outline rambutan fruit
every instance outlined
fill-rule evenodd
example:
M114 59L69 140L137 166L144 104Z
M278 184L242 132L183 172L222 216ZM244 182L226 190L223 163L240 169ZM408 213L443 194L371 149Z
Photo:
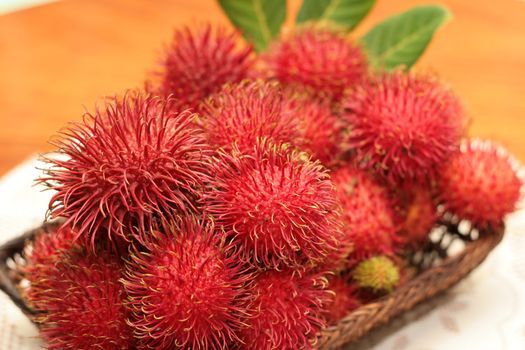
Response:
M395 251L395 246L399 239L396 232L395 216L390 198L385 188L377 183L365 172L353 167L345 167L332 172L332 180L337 190L337 197L342 207L342 214L344 241L353 242L354 249L349 258L349 266L364 259L377 255L392 255Z
M241 264L237 257L221 238L211 222L199 221L193 218L182 218L179 223L163 225L162 231L153 231L144 244L144 248L132 248L123 283L128 295L127 307L133 312L129 323L133 328L140 349L223 349L230 342L238 340L235 332L241 325L240 319L245 317L244 301L246 285L251 281L252 277Z
M36 232L34 240L27 243L24 249L24 254L26 258L26 262L22 269L23 274L30 280L34 280L36 276L42 275L45 271L54 269L54 265L63 258L63 254L67 253L73 246L76 233L67 226L55 227L49 226L47 229L41 228ZM46 298L47 288L43 288L45 281L41 280L38 287L35 291L30 285L23 292L30 296L26 298L31 308L38 309L44 308L47 302ZM44 297L38 294L44 290Z
M337 241L336 247L330 251L326 257L321 262L313 261L306 262L303 268L314 271L321 272L340 273L348 268L348 262L351 257L354 250L354 246L353 242L348 240L347 234L341 228L334 233L334 237ZM340 216L337 220L342 228Z
M250 155L245 155L235 149L231 152L219 151L214 162L214 170L215 176L211 183L212 190L206 193L207 210L215 219L222 232L240 249L243 260L252 262L265 267L275 267L282 264L290 266L302 266L306 262L314 264L321 263L332 252L337 249L340 226L338 208L333 189L327 170L318 162L313 162L303 153L288 149L286 145L276 145L263 138L256 143Z
M127 312L123 304L125 297L123 287L119 281L121 274L121 263L120 258L109 255L108 251L99 251L96 255L74 244L68 251L62 251L59 258L47 260L28 271L26 275L30 283L30 289L27 295L30 304L36 307L35 321L39 324L40 331L43 338L47 343L47 349L73 349L77 350L90 349L133 349L133 339L131 330L126 323Z
M24 254L27 260L27 266L37 266L42 264L45 265L54 262L59 256L61 252L67 251L75 244L74 239L76 237L76 233L68 226L57 226L48 229L40 228L35 234L35 238L31 244L26 245Z
M275 43L271 49L265 60L269 70L269 75L285 85L297 85L310 87L313 91L329 95L336 100L340 99L345 89L358 83L367 72L366 58L361 48L347 39L343 33L324 28L305 28L291 36Z
M329 279L329 284L328 288L333 294L328 304L325 308L325 312L328 324L335 325L352 311L359 307L361 303L357 295L355 287L346 279L348 278L338 275Z
M209 144L215 148L231 149L234 145L243 152L251 151L258 138L268 138L277 143L292 143L298 135L296 114L290 113L285 113L286 98L278 84L258 81L244 81L238 84L227 85L219 92L206 101L202 108L203 117L202 125L208 137Z
M64 217L68 225L93 246L98 235L103 235L113 241L115 237L130 241L129 232L142 232L158 217L169 219L181 213L196 211L203 185L208 179L207 167L209 151L202 132L192 124L194 115L188 112L174 112L168 107L171 102L137 92L107 101L104 108L93 114L86 114L83 121L72 125L62 133L62 137L54 142L63 157L48 156L44 158L51 167L39 181L56 191L50 202L49 216L53 218Z
M518 176L516 169L516 161L502 147L487 141L474 140L463 143L461 150L454 154L443 167L439 177L440 197L445 209L460 218L470 220L477 228L496 227L500 225L506 215L514 211L518 202L522 195L523 179Z
M346 126L343 120L336 115L332 110L330 101L325 98L313 98L305 93L289 93L288 106L287 111L296 117L298 125L298 136L295 142L300 149L306 152L326 166L331 166L338 160L344 148Z
M399 233L404 245L412 247L417 247L428 241L429 234L438 219L437 206L433 197L431 190L427 188L417 186L410 190L406 191L400 203L400 207L398 211L401 221Z
M204 100L207 96L220 90L225 83L235 83L247 78L254 61L254 55L252 47L243 45L237 32L229 32L221 27L213 29L211 25L206 25L194 31L188 27L175 31L171 44L166 47L161 63L161 68L153 78L152 90L163 96L173 95L175 106L180 110L187 108L198 108L200 102Z
M396 287L399 282L400 278L399 268L386 256L376 256L371 258L361 261L352 272L353 279L360 288L368 289L376 293L389 293Z
M408 74L401 71L376 75L350 90L344 104L346 111L345 115L351 129L349 140L350 146L356 149L357 159L386 178L389 183L396 185L403 182L426 182L450 155L455 150L464 131L465 121L462 108L457 98L434 78L422 75Z
M285 269L281 271L271 270L260 273L255 280L253 286L250 290L251 301L248 307L249 316L243 320L243 326L240 331L239 335L244 344L243 348L263 350L278 349L288 350L295 349L311 349L315 344L316 334L325 324L323 313L323 309L330 299L330 293L327 289L328 282L323 274L299 274L292 269Z

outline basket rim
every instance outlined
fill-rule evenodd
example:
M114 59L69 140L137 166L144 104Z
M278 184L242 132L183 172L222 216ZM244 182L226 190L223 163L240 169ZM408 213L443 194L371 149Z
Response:
M451 287L463 280L466 276L482 263L489 254L503 239L505 232L504 225L494 229L487 229L479 232L479 237L474 240L465 240L465 248L456 255L448 256L442 260L437 265L429 267L423 270L405 284L384 297L370 303L365 304L354 310L336 324L323 329L318 336L318 344L320 349L335 349L358 340L379 326L383 325L413 308L418 304L426 302L445 292ZM371 321L362 326L359 321L368 317ZM436 279L436 286L423 283L421 281L432 281ZM442 282L437 276L445 276ZM421 289L426 289L424 293L419 293ZM410 296L407 303L406 295ZM402 305L395 305L398 301ZM359 323L359 327L352 327ZM350 329L350 332L343 332Z

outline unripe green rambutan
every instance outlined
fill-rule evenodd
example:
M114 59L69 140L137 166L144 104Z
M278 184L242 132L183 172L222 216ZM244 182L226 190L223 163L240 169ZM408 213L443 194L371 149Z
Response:
M390 293L397 285L400 278L399 268L386 256L375 256L359 263L353 271L353 278L360 288L370 289L375 293Z

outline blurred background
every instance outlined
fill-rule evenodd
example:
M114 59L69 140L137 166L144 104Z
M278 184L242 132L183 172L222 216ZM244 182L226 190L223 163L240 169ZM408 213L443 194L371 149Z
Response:
M29 0L0 0L0 176L29 156L49 150L48 139L69 121L80 119L86 108L91 109L97 100L104 95L120 93L125 89L139 86L153 68L163 43L169 40L174 27L207 22L229 24L214 0L67 0L63 1ZM463 100L472 119L471 135L492 138L507 146L521 161L525 163L525 0L435 0L445 5L454 13L454 19L439 31L425 54L416 66L417 70L435 72L448 82ZM365 32L382 18L429 1L407 0L379 0L371 13L355 32L356 37ZM289 23L294 18L301 0L291 0L288 11Z

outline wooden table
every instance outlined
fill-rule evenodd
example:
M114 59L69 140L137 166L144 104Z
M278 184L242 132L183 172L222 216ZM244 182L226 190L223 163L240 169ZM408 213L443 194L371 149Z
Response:
M132 87L140 86L148 70L154 68L157 55L163 43L169 40L173 28L185 24L193 25L210 21L214 23L227 23L215 1L211 0L69 0L27 10L0 17L0 175L31 154L51 149L46 140L70 120L79 119L86 108L91 109L98 98ZM525 162L525 18L525 0L480 1L466 0L439 0L454 12L455 18L436 37L429 50L416 66L421 71L436 71L451 84L464 101L472 118L471 135L496 138ZM398 1L379 0L372 13L358 29L357 35L364 32L380 19L387 15L427 1L409 0ZM289 14L295 14L300 2L295 0L290 3Z

